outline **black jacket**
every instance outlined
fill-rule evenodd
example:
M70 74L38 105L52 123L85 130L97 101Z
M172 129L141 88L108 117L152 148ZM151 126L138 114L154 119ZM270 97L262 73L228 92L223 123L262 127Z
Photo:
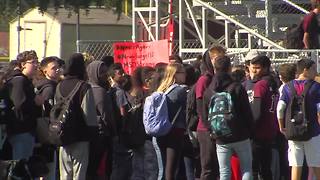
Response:
M19 70L14 70L11 74L7 79L6 85L8 88L10 93L10 97L14 105L14 109L16 116L8 125L8 134L17 134L24 133L28 132L33 133L35 132L36 124L36 119L41 116L41 107L37 106L34 101L35 97L34 87L31 80L30 80Z
M88 76L92 89L95 102L95 105L97 113L97 118L99 129L99 134L106 136L116 135L117 134L117 130L114 115L113 117L114 108L112 105L112 99L110 93L111 92L107 92L106 87L106 83L99 80L99 73L100 69L103 64L103 62L99 61L95 61L91 63L90 63L87 69Z
M36 94L38 94L42 96L44 98L45 102L44 103L44 107L41 109L43 110L42 115L46 117L49 117L50 113L50 111L54 103L54 99L57 83L57 82L50 80L45 78L45 79L40 80L35 83L36 89L37 89Z
M225 73L216 73L207 89L204 94L203 104L203 121L207 127L210 127L208 120L208 114L209 104L212 96L214 92L221 92L225 90L232 84L233 87L231 91L232 101L234 104L235 116L236 116L234 124L235 125L231 136L226 138L221 139L217 139L217 144L224 144L236 142L244 140L249 138L251 134L253 125L253 119L251 110L246 91L243 86L239 83L233 81L230 75Z

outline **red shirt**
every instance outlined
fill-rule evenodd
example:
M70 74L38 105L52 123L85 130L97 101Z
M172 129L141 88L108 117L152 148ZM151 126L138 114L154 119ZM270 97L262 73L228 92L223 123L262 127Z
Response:
M319 27L317 18L317 14L313 12L310 13L304 17L303 24L303 28L304 32L309 34L309 43L310 49L315 49L320 48L319 43L319 37L318 39L319 31Z
M196 100L203 99L203 96L206 89L210 83L211 78L206 75L202 75L198 80L196 84L196 89L195 91L196 95ZM197 131L208 131L208 128L205 127L202 121L202 114L201 112L199 113L198 111L199 120L197 128Z
M272 105L272 97L273 93L271 89L267 80L261 80L254 84L253 93L254 98L261 98L261 105L262 103L261 112L261 117L256 123L254 131L255 131L255 138L259 139L260 140L272 140L275 136L277 132L277 122L275 112L270 112L270 108Z

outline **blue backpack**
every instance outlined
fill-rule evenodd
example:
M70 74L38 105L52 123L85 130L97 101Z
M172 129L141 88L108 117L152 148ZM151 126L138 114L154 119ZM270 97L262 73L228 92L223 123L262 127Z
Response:
M172 122L171 123L168 115L167 98L167 94L168 94L179 85L175 84L171 86L170 86L167 91L163 93L159 92L155 92L146 98L143 110L143 121L146 133L149 135L156 137L164 136L164 135L168 134L172 127L172 126L177 118L178 115L181 110L181 106L179 109Z
M228 91L218 92L216 92L212 95L209 106L208 120L210 124L211 130L215 138L225 138L232 135L232 121L233 121L235 117L234 112L235 114L232 99L231 93L228 89Z

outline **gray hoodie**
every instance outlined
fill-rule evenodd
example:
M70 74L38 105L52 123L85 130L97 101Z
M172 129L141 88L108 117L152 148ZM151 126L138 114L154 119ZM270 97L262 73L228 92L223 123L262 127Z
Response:
M117 133L115 121L113 114L112 100L110 94L106 89L107 82L106 75L104 79L100 78L102 73L104 73L103 70L104 63L100 61L94 61L88 65L87 70L88 77L93 91L94 101L95 99L95 105L97 113L97 119L99 127L99 134L102 135L107 136L116 135Z

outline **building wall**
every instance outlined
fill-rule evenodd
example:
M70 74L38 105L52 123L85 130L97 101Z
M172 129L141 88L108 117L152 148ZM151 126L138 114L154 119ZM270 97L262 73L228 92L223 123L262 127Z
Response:
M126 40L130 40L131 38L131 25L124 26L124 25L121 26L117 25L81 25L80 28L80 39L83 40L117 40L121 41ZM67 58L74 52L76 52L76 27L75 25L67 24L63 24L62 27L62 38L63 40L61 44L62 49L61 56L63 59Z
M21 23L21 27L26 29L20 32L20 52L27 50L34 50L37 52L39 59L43 58L45 56L60 56L60 23L50 16L45 13L41 14L37 9L33 9L27 13L22 17L20 21ZM10 59L15 59L18 52L18 34L17 29L18 23L17 19L10 23Z
M7 32L0 32L0 61L3 60L7 59L9 55L9 33Z

